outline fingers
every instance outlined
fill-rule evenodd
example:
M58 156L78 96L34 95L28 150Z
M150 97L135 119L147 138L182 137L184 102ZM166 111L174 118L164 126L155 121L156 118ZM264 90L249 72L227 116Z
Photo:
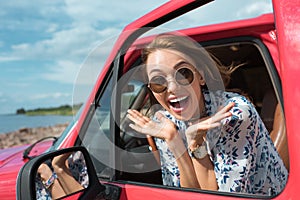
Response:
M169 122L169 118L168 120L161 112L157 112L156 111L155 116L157 119L159 121L163 123L166 123L164 122L168 123Z
M223 113L227 112L233 108L235 104L234 102L231 102L229 103L221 109L218 111Z
M148 133L144 132L145 128L144 130L141 126L138 126L134 124L129 124L129 127L136 131L140 133L146 134Z
M151 120L147 117L143 115L139 112L136 110L128 110L128 112L127 117L136 124L141 125L139 126L143 126L146 123L150 122Z
M130 127L134 130L140 133L147 134L148 134L149 131L146 131L148 130L144 128L152 121L149 118L143 115L139 112L136 110L128 110L127 118L131 120L134 123L130 124L129 123L129 128Z
M220 126L220 121L226 118L231 116L233 114L230 112L229 111L234 107L235 103L233 102L231 102L225 106L216 113L216 114L209 118L203 121L204 122L208 124L210 124L214 127L216 127L215 125L219 124Z
M209 121L205 122L202 122L195 124L191 126L187 129L186 134L193 136L200 135L198 134L203 134L203 136L206 132L208 130L212 129L221 125L221 123L220 122L216 122L212 123Z
M233 101L222 108L214 115L193 125L189 127L189 132L191 133L196 132L201 130L203 131L215 128L221 125L221 120L231 116L232 114L233 113L229 112L234 106L235 104Z

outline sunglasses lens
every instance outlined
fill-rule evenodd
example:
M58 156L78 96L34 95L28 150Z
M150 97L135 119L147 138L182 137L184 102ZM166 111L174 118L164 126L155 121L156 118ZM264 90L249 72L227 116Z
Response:
M156 93L160 93L166 90L167 86L167 80L162 76L157 76L153 77L150 81L149 86L152 91Z
M175 78L176 82L181 85L188 85L192 83L194 79L194 74L192 70L188 68L184 67L182 68L181 68L176 71ZM168 82L165 77L161 76L154 76L150 81L149 86L152 91L156 93L160 93L165 91L166 90L168 86Z
M176 73L175 78L178 84L179 83L181 85L188 85L192 83L194 79L194 75L193 71L188 68L187 68L183 67L185 68L180 68Z

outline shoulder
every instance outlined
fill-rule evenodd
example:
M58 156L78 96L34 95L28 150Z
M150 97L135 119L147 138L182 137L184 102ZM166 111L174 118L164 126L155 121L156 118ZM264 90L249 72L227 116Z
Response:
M223 121L223 124L225 124L233 126L237 124L242 127L243 123L245 127L255 126L255 124L260 123L261 123L260 117L254 105L244 96L240 95L236 93L227 92L223 92L223 99L224 105L226 105L231 102L235 103L233 107L230 111L232 114L232 116L227 118Z
M247 114L251 113L256 115L258 114L255 108L255 107L246 97L236 93L226 92L224 92L224 105L227 105L228 103L233 102L235 103L234 106L231 111L233 115L234 114L247 113ZM250 116L251 118L251 115Z
M243 105L248 105L253 107L252 101L251 103L250 100L244 96L237 93L229 92L223 92L222 95L223 101L227 102L225 103L233 102Z

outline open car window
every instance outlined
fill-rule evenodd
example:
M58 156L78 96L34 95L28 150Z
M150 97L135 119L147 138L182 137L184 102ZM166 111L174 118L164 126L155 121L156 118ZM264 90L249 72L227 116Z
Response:
M203 42L199 42L205 49L213 55L218 62L227 67L237 66L235 71L231 75L230 80L224 84L226 91L239 93L247 97L254 105L265 125L287 169L289 168L289 164L286 139L285 126L282 103L281 92L281 83L274 64L266 46L260 41L252 37L237 37L233 38L227 38L223 40L214 40ZM124 79L128 82L120 84L126 88L131 88L131 93L126 92L122 94L120 103L123 109L120 116L121 120L121 138L122 148L129 152L129 154L121 154L120 159L121 165L124 166L123 170L117 180L128 181L132 181L140 183L149 183L162 185L162 179L158 164L157 166L156 152L152 152L154 157L146 157L153 148L153 141L148 138L144 138L142 134L135 133L127 127L125 114L127 109L137 109L146 116L149 109L149 95L144 93L145 82L139 80L143 75L133 76L133 75ZM144 67L138 56L136 62L132 62L132 66L125 65L126 71L124 75L126 77L126 73L135 69ZM150 165L157 170L147 171L144 167ZM131 152L135 153L135 157L129 156ZM134 53L131 52L134 58ZM131 164L128 164L129 159Z
M134 109L138 110L145 115L149 115L149 109L150 105L148 84L146 84L144 66L139 55L139 51L134 50L127 53L133 60L127 59L128 63L125 63L123 74L117 84L113 84L113 79L110 78L105 90L97 103L86 132L82 139L82 145L86 146L90 153L100 180L111 180L141 184L154 184L151 186L156 186L170 188L163 185L162 175L158 151L157 153L154 139L141 134L132 130L129 126L130 122L126 116L128 109ZM238 66L236 70L232 73L229 82L225 84L227 91L238 92L248 97L255 107L268 130L273 141L279 153L285 164L288 170L289 164L286 140L284 116L282 111L281 84L268 50L263 43L256 39L251 37L243 38L237 37L224 40L214 40L207 42L199 42L202 46L216 58L223 66ZM112 105L114 98L119 105L119 111L115 110L118 106ZM117 125L118 128L116 132L112 132L112 125ZM175 188L177 189L184 190L184 188Z

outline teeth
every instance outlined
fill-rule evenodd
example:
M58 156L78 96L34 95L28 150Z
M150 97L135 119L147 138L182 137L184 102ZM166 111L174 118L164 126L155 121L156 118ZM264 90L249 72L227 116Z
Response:
M186 96L184 97L178 98L170 100L171 103L174 103L179 102L186 99L188 97Z

